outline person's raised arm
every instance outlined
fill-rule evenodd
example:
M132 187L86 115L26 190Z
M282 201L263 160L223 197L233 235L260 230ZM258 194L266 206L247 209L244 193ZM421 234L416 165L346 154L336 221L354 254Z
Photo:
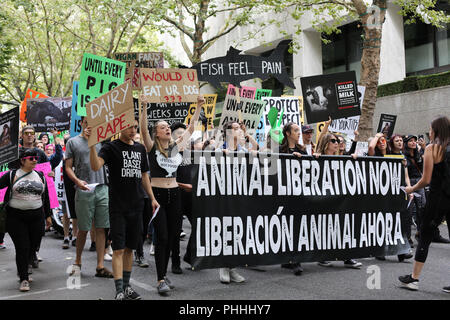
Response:
M320 133L318 138L317 141L321 141L319 140L324 136L325 136L326 133L328 133L328 128L331 123L332 123L332 119L329 115L329 120L327 121L325 121L324 126L321 132Z
M197 106L195 111L187 128L183 135L181 136L175 141L178 146L179 144L179 148L182 148L184 144L186 144L189 139L194 131L195 127L195 123L198 121L202 107L205 102L204 96L200 95L199 95L197 99Z
M375 154L375 148L379 139L384 136L383 133L377 133L374 138L370 141L368 148L368 156L374 156Z
M424 155L423 173L421 178L414 186L406 188L406 192L409 193L415 192L415 191L423 188L427 186L431 181L434 163L433 156L433 145L431 144L426 147Z
M148 123L147 110L146 103L142 103L143 109L141 113L140 126L141 124L141 137L147 152L150 152L153 146L153 141L151 138L148 128ZM141 106L138 107L141 108Z

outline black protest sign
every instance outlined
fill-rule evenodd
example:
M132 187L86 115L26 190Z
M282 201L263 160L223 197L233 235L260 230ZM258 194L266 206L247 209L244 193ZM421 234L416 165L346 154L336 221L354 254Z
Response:
M396 119L398 117L395 115L385 114L381 114L379 123L377 131L379 133L383 133L384 136L388 139L392 136L394 131Z
M323 75L307 77L301 78L302 91L304 102L304 108L308 123L315 123L323 121L327 121L330 116L334 119L356 116L361 114L358 93L358 89L356 81L356 75L354 71Z
M16 107L8 111L0 114L0 165L16 160L20 156L18 155L19 135L19 107Z
M188 113L191 103L187 102L183 102L179 103L147 103L147 116L149 127L153 127L157 121L162 120L166 121L169 125L169 126L176 122L180 122L184 123Z
M240 50L230 47L226 55L221 57L213 58L197 64L191 67L197 70L198 80L207 82L219 89L221 82L229 83L240 88L240 83L250 79L259 78L262 80L266 80L272 76L285 85L295 89L295 85L290 78L286 70L286 66L284 62L284 51L289 47L290 40L286 40L280 42L273 52L269 57L265 57L250 55L241 55Z
M400 187L404 172L400 159L359 158L355 160L350 157L304 157L300 159L290 155L269 154L259 154L259 159L248 153L231 153L226 156L221 153L208 153L194 152L192 239L193 248L191 254L192 265L195 269L278 264L290 262L309 262L394 255L407 253L410 248L407 238L408 214L406 210L406 196Z
M70 126L72 109L72 97L66 97L64 98L39 98L27 99L27 124L33 126L36 132L48 132L54 129L59 131L70 130Z

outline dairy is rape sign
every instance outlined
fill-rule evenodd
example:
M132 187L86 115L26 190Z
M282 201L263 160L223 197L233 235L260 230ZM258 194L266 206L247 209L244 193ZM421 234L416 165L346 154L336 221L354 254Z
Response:
M140 98L142 102L157 103L168 103L191 102L196 102L199 94L199 86L196 69L169 69L158 69L140 68L142 92Z
M128 81L96 99L90 102L86 105L88 124L92 129L92 133L88 140L89 147L107 139L127 128L134 125L134 108L131 83L131 80Z
M126 63L87 53L85 53L83 57L82 66L80 76L78 100L78 108L77 113L81 116L86 116L86 104L113 89L124 82L124 80L126 69Z

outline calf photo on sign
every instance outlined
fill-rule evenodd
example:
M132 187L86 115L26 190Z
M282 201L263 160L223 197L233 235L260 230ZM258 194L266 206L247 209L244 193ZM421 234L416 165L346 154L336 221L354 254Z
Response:
M27 124L33 126L36 132L48 132L54 129L60 131L69 130L70 126L72 107L72 97L67 97L65 98L39 98L27 99Z
M301 78L302 92L304 103L304 108L308 123L315 123L323 121L327 121L329 117L336 119L361 115L355 71L307 77Z
M111 91L90 102L86 105L88 126L92 127L92 132L88 140L89 147L107 139L134 125L135 120L134 113L134 108L131 84L131 80L129 80Z
M0 165L16 160L20 156L18 155L19 135L19 107L16 107L8 111L0 114Z
M377 131L379 133L383 133L386 139L389 139L393 134L395 126L395 124L397 116L395 115L385 114L381 114L379 123Z

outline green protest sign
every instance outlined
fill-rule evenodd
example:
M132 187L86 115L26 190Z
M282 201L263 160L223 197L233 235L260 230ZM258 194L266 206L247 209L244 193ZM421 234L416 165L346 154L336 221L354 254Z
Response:
M124 82L126 67L126 63L87 53L84 53L80 76L77 114L80 116L86 116L86 104L91 101L110 91Z
M263 97L271 97L272 95L272 90L270 89L257 89L255 95L255 100L262 100Z

